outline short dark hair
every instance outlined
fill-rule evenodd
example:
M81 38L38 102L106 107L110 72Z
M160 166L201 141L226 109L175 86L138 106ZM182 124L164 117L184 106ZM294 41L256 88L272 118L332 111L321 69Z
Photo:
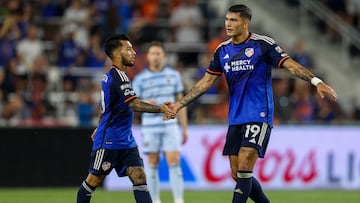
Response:
M237 5L233 5L228 9L228 13L229 12L239 13L242 18L247 18L245 19L251 20L252 16L252 13L250 8L243 4L235 4Z
M121 40L130 41L129 37L125 34L114 34L107 38L104 44L104 46L105 52L108 57L112 58L112 53L114 50L115 49L121 47L122 45L120 41Z
M165 53L165 48L163 43L159 41L151 41L147 46L146 51L148 52L150 48L155 46L156 47L160 47Z

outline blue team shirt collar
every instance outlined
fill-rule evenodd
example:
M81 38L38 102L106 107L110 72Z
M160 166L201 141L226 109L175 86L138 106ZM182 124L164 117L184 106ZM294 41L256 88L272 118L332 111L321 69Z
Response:
M248 36L243 42L235 44L236 43L231 42L231 44L236 46L237 45L241 45L249 41L252 35L252 31L251 33L250 31Z
M114 64L111 65L112 68L116 68L120 70L121 70L119 67Z

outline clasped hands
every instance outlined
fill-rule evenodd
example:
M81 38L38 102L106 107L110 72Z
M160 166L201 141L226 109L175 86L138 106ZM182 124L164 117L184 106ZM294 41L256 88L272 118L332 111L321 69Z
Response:
M166 121L175 118L177 114L180 109L180 103L178 102L165 102L164 105L160 106L160 109L163 114L163 120Z

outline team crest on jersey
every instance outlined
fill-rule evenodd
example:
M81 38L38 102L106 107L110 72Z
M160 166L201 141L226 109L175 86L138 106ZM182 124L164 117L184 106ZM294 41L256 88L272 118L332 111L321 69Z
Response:
M106 171L110 169L111 167L111 163L109 162L103 162L101 167L102 167L103 170Z
M245 55L248 57L250 57L254 55L254 49L252 48L246 48L245 51Z

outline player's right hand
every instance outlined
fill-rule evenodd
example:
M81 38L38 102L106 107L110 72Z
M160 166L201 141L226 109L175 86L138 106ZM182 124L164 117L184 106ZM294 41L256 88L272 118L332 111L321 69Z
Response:
M168 102L164 103L168 106L169 106L169 108L173 111L177 113L180 109L181 109L180 104L179 102Z
M317 91L321 98L323 98L327 97L333 101L336 101L337 99L337 95L335 91L328 85L323 82L319 83L316 87L317 87Z
M165 102L164 104L173 112L177 113L180 109L180 104L177 102ZM176 117L169 117L164 115L163 120L167 121L166 120L174 119Z

